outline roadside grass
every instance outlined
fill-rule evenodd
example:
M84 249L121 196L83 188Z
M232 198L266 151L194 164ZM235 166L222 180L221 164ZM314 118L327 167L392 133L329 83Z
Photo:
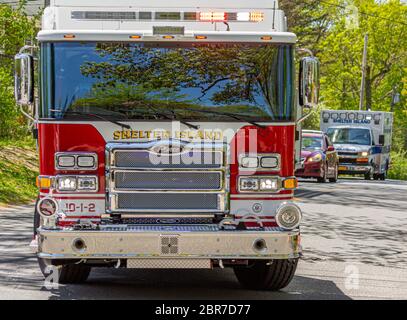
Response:
M38 175L38 163L35 142L31 139L28 138L23 140L0 140L0 204L24 204L33 201L36 197L38 192L35 183L36 176Z
M388 176L391 179L403 180L407 180L407 152L405 151L403 152L393 152L391 156L391 166L389 171Z

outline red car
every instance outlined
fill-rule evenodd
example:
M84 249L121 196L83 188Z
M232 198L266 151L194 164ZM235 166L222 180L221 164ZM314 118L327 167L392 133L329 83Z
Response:
M336 182L338 178L339 159L334 147L325 133L318 131L313 131L303 130L302 135L301 168L296 171L296 176L306 178L316 178L319 182L323 183L328 180L331 182Z

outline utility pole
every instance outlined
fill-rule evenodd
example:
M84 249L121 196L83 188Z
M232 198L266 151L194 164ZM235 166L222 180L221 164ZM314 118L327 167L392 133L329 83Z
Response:
M359 110L363 110L364 101L366 73L367 59L368 39L368 34L366 34L364 40L363 63L362 61L362 76L360 94L360 99Z

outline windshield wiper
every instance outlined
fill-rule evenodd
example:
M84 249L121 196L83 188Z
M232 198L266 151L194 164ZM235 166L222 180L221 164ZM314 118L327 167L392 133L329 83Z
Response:
M167 119L172 121L176 120L185 125L196 130L198 130L200 127L196 125L194 125L181 119L177 119L177 118L174 112L173 115L175 117L170 117L169 115L162 113L156 110L156 109L149 105L145 105L154 113L155 116L163 117Z
M99 114L90 113L86 112L74 111L62 111L53 109L49 110L55 112L60 112L64 114L65 115L69 114L73 115L77 115L90 116L96 118L113 123L122 128L125 128L130 130L132 129L130 125L126 124L123 123L116 120L110 119L106 117Z
M266 126L260 124L254 121L249 120L239 116L227 113L215 111L204 110L190 109L186 109L186 110L199 112L202 113L214 114L227 116L234 119L239 121L246 122L260 128L266 128Z

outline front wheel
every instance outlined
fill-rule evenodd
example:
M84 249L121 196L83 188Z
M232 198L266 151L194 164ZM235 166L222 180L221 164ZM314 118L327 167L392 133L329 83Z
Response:
M42 273L46 278L50 276L55 277L58 283L63 284L75 284L82 283L86 281L91 271L91 267L85 265L77 264L67 264L56 266L50 259L37 258L40 269ZM37 235L37 230L40 226L41 218L37 210L35 205L34 222L34 237L38 236ZM58 272L58 274L54 274L54 272Z
M91 267L83 265L77 264L53 265L51 260L46 259L38 258L39 267L45 278L51 276L56 278L56 282L63 284L75 284L84 283L87 279L91 271Z
M322 177L317 178L318 183L326 183L327 179L327 174L328 168L327 164L325 164L322 170L323 170L322 175Z
M234 270L236 276L239 282L244 288L258 290L265 290L276 291L285 288L292 280L296 271L298 262L298 258L294 259L265 261L256 261L247 267L235 267Z
M336 183L338 180L338 165L336 165L334 169L335 170L334 175L334 176L335 177L329 178L329 182L334 183Z
M364 174L364 179L370 181L372 179L373 175L371 171L367 172L369 173Z

